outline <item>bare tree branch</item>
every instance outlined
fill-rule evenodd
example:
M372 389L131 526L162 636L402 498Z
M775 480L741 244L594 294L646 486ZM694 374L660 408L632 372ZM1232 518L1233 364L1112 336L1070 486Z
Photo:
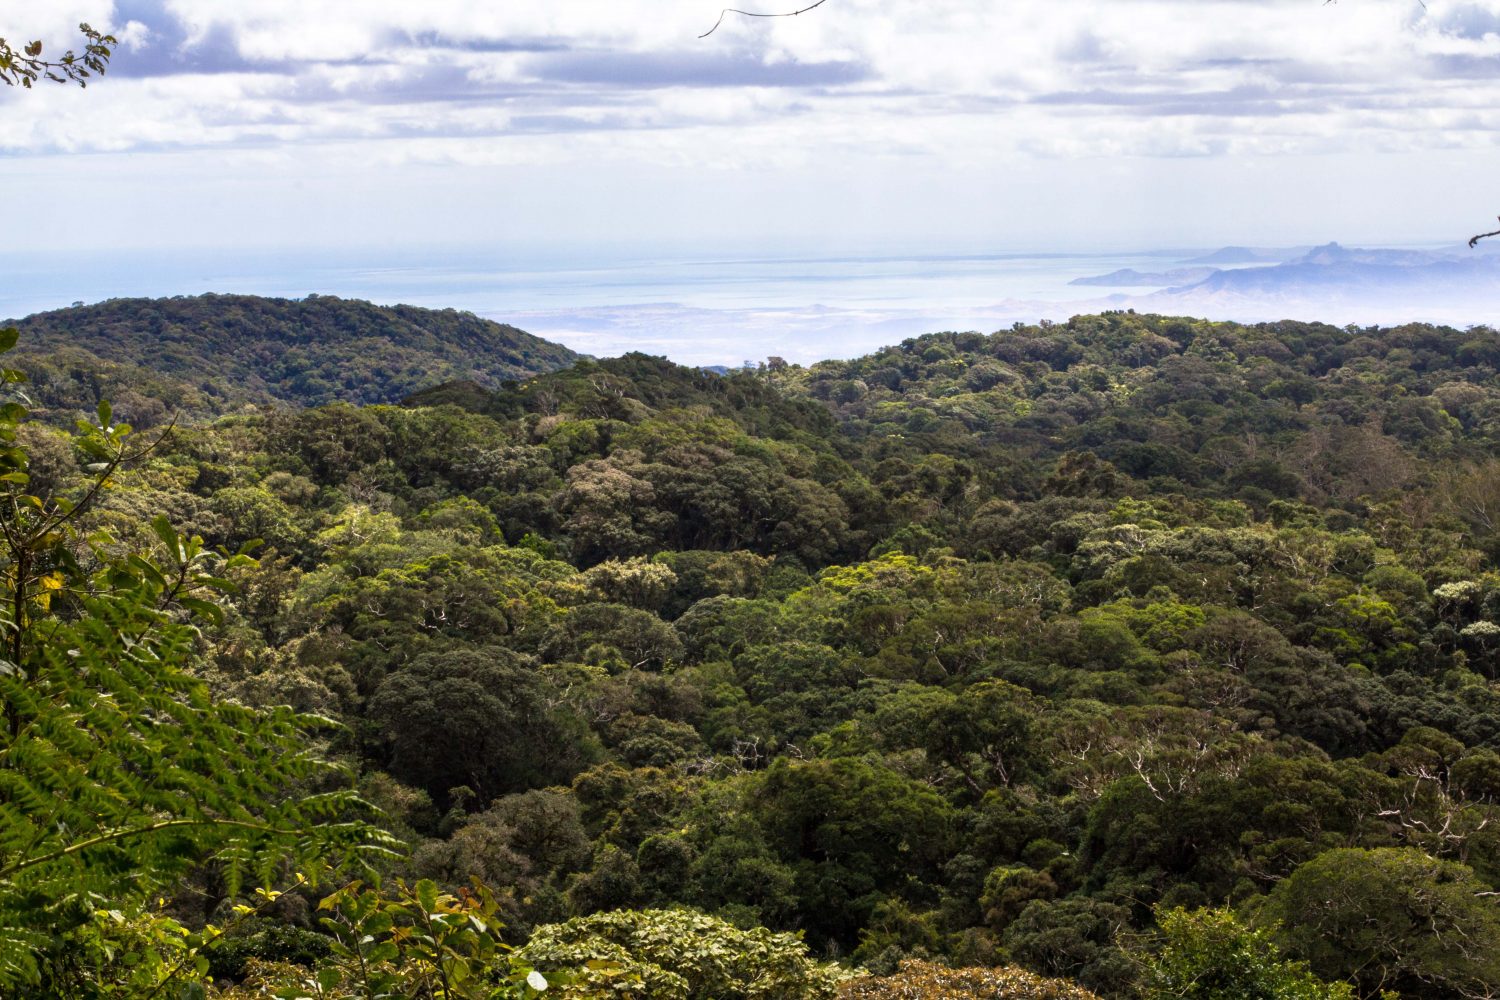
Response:
M1476 247L1478 242L1483 239L1491 237L1500 236L1500 230L1483 233L1476 235L1469 240L1468 244L1471 249Z
M712 34L722 23L727 14L733 13L748 17L768 18L773 17L785 17L796 16L822 5L827 0L818 0L808 6L795 11L779 13L759 13L730 8L723 9L718 19L710 30L698 38L705 38Z

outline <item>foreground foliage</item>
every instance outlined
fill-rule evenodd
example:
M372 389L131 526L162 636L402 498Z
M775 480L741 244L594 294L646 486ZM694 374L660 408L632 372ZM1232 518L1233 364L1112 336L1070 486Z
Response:
M545 977L509 957L510 949L500 939L496 904L490 891L480 883L454 894L444 893L432 882L424 879L411 886L401 883L385 888L354 882L324 897L318 907L331 938L329 958L310 968L291 963L255 963L244 987L229 990L225 999L271 996L280 1000L359 1000L371 997L400 997L415 1000L521 1000L537 996L551 985Z
M38 82L75 83L85 88L89 80L104 74L118 41L114 36L102 33L84 23L77 26L85 42L81 53L69 49L55 59L47 58L42 41L34 40L15 48L0 37L0 83L30 89Z
M199 633L186 616L222 617L205 594L233 589L217 572L250 567L251 559L205 551L201 538L179 535L164 518L151 525L163 554L120 550L108 534L80 532L80 525L131 455L128 425L112 423L110 408L100 404L96 424L82 424L75 446L92 461L83 491L72 496L31 492L30 459L19 438L25 407L11 400L0 409L0 624L6 657L0 664L4 720L0 730L0 990L41 997L159 993L182 974L195 979L207 966L199 951L218 934L213 927L190 929L159 910L159 899L192 870L210 864L225 893L236 895L247 883L272 884L292 865L314 873L384 849L385 836L361 819L362 801L309 738L327 722L283 709L255 710L211 699L207 683L189 670ZM16 332L0 334L0 350L15 344ZM22 381L18 371L0 372L7 386Z

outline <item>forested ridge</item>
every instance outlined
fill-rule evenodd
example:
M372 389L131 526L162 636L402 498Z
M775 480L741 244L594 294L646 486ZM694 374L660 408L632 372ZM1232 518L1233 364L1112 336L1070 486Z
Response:
M8 322L23 334L14 361L27 369L29 393L39 408L92 411L101 398L141 428L179 414L202 420L251 405L392 402L443 379L466 379L494 386L507 379L566 366L579 357L569 349L466 312L380 305L326 295L289 299L244 295L212 294L153 299L123 298L40 313Z
M532 369L486 387L440 363L383 384L345 385L350 402L263 408L178 424L150 448L110 450L111 414L76 432L7 410L19 491L77 501L70 554L31 572L8 629L51 619L81 634L116 601L168 629L173 688L264 727L283 754L294 731L319 753L255 792L283 811L314 791L341 832L329 839L162 850L182 862L126 905L100 880L66 912L42 905L0 856L0 925L43 926L34 963L7 967L1 935L0 979L50 996L508 996L958 998L1486 997L1500 987L1500 362L1500 336L1488 328L1340 328L1298 321L1254 326L1112 312L999 332L926 335L855 360L709 373L643 355L575 361L536 347ZM186 333L156 361L127 338L112 392L200 364ZM17 364L42 385L72 348L61 325L44 343L23 331ZM60 858L88 872L129 868L89 846ZM181 301L207 311L245 304L223 297ZM113 365L103 321L89 350ZM200 798L216 779L171 777Z

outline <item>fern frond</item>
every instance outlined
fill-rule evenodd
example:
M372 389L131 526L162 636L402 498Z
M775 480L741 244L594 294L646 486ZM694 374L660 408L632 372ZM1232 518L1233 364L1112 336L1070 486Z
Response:
M213 703L205 686L185 668L192 648L191 629L156 609L146 593L117 593L84 601L77 620L59 623L21 671L0 675L0 696L10 724L0 735L0 992L38 982L38 955L59 945L95 897L115 907L163 892L194 866L214 862L233 892L249 881L267 884L290 868L311 872L394 851L396 844L367 821L374 812L348 788L320 789L343 782L344 773L315 753L309 734L327 723L283 710L264 712Z

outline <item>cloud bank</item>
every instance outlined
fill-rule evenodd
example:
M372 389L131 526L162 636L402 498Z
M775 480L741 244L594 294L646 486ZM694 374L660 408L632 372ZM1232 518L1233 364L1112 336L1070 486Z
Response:
M314 188L332 174L371 180L385 200L404 200L426 170L445 170L470 201L488 201L476 171L509 171L543 203L567 205L570 184L594 213L645 230L667 214L714 203L710 192L750 190L749 198L810 184L808 202L778 198L779 230L796 231L796 211L818 226L878 227L874 214L912 221L926 213L959 224L965 211L953 189L971 190L983 225L1031 218L1027 232L1044 232L1043 218L1081 234L1089 218L1114 217L1115 237L1151 223L1156 189L1182 191L1182 219L1282 216L1295 222L1331 199L1316 180L1321 170L1381 174L1348 184L1348 199L1386 190L1410 156L1445 169L1500 177L1500 0L1209 0L835 0L797 19L729 19L708 39L698 38L719 13L704 0L580 0L543 4L324 0L21 0L9 35L43 36L55 51L80 19L112 27L124 40L107 79L91 89L1 93L0 161L43 200L69 200L19 164L86 155L129 157L109 167L123 175L144 174L140 158L152 156L163 193L131 188L129 198L167 198L214 177L233 178L248 192L263 175ZM648 173L671 197L653 213L615 209L615 180ZM1412 179L1445 187L1440 230L1487 207L1495 183L1456 202L1454 177ZM1212 190L1284 191L1292 177L1313 178L1304 194L1246 210ZM1386 239L1409 237L1432 211L1412 208ZM1344 207L1324 220L1331 226L1386 206ZM1371 238L1375 232L1322 231L1301 238ZM848 218L822 208L839 203L864 192ZM753 210L739 210L726 229L754 228ZM1012 176L1034 188L1023 198L1000 185ZM1093 173L1046 165L1096 163ZM490 230L510 216L485 215Z
M77 20L108 24L126 38L108 82L85 101L58 92L24 102L8 94L1 147L10 154L395 139L419 135L459 139L471 156L512 136L586 131L772 129L783 142L819 151L834 145L879 155L960 150L1054 155L1243 155L1430 148L1433 144L1491 149L1500 120L1500 2L1358 0L1328 7L1309 0L1020 0L1002 5L953 0L840 0L801 18L729 21L707 40L696 37L718 12L698 0L586 0L546 5L480 5L442 0L423 3L160 0L37 0L15 18L62 41ZM700 152L708 164L725 157L725 145L709 143Z

